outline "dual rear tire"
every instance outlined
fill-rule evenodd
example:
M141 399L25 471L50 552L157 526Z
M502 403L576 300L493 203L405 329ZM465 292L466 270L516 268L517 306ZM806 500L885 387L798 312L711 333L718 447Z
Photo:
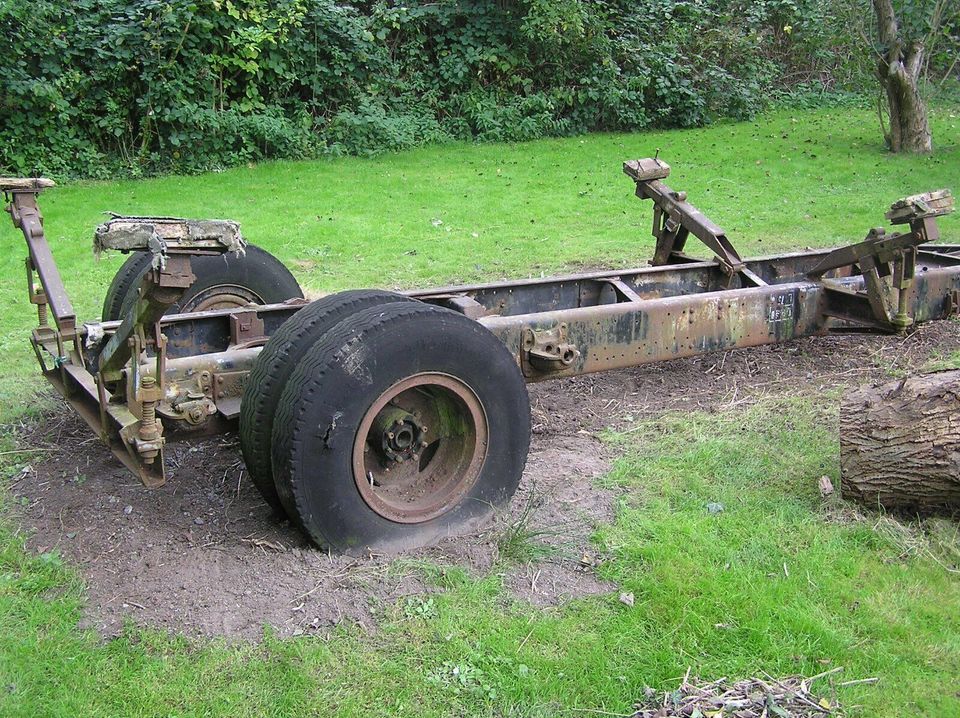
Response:
M358 555L370 550L392 552L423 545L473 529L509 500L519 484L529 445L530 412L525 383L511 352L482 325L455 312L386 292L353 291L327 297L300 310L270 339L258 358L245 389L240 416L241 447L252 478L269 504L284 511L317 545Z
M261 351L248 378L241 405L240 422L241 449L249 476L267 503L279 513L286 513L274 484L271 450L274 421L282 392L289 378L306 352L331 329L345 319L364 309L400 301L413 301L401 295L378 290L352 290L318 299L299 310L274 333Z

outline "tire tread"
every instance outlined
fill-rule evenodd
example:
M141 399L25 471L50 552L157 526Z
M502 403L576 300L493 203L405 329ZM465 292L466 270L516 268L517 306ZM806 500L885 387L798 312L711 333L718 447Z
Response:
M508 349L480 325L450 310L418 302L385 305L365 310L332 328L306 352L288 379L278 402L274 419L271 451L274 480L281 500L288 514L296 517L301 527L317 545L339 548L331 538L324 534L322 522L314 520L298 479L294 474L295 456L301 448L302 438L312 428L305 426L304 409L308 397L322 391L325 377L331 367L337 363L357 345L369 340L376 333L392 330L395 322L410 322L418 326L417 318L440 315L456 317L455 322L467 321L479 331L489 335L491 353L501 353L499 359L512 364L514 360ZM517 416L516 426L524 428L523 455L525 460L529 439L530 411L521 377L519 381L523 392L522 415Z
M117 271L106 293L101 315L102 321L111 321L120 319L128 296L135 290L139 278L143 275L150 263L150 254L143 252L134 252L127 258Z
M272 431L280 397L288 379L303 356L323 334L346 318L370 306L401 301L414 301L402 295L380 290L348 290L315 301L301 309L280 326L260 352L248 378L241 404L239 426L241 450L250 477L269 505L279 512L285 511L275 486L271 455Z

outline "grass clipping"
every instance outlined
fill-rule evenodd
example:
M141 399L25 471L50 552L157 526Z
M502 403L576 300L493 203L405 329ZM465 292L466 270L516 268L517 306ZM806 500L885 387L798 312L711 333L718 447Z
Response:
M765 680L757 678L746 679L730 684L723 678L710 683L697 685L689 681L689 672L677 689L660 696L650 688L645 700L630 718L801 718L843 715L837 700L816 696L809 690L813 681L843 670L839 667L809 678L798 676L776 679L769 677ZM874 683L876 678L844 682L839 685L851 685L855 683Z

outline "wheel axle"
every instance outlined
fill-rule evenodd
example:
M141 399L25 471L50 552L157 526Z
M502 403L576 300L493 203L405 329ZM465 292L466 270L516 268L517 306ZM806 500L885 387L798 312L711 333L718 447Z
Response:
M371 434L375 448L384 460L397 463L412 459L419 459L418 451L428 443L423 439L427 429L420 424L416 416L402 409L388 406L378 414L373 423Z

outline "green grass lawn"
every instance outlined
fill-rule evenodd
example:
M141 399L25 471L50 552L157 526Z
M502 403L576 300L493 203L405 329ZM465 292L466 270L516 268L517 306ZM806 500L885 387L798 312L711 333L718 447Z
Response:
M624 490L614 522L598 531L594 541L605 560L599 572L636 597L632 608L612 596L582 599L556 609L538 609L510 597L496 570L476 578L455 567L427 572L442 591L420 609L390 605L376 635L343 626L328 638L266 639L257 646L195 641L129 628L119 639L106 640L77 627L85 595L77 571L54 555L32 556L10 516L0 523L0 716L541 716L628 713L647 685L672 689L688 668L705 679L818 672L842 664L845 678L880 677L878 684L843 687L838 696L861 716L960 715L960 579L945 569L921 526L901 532L882 530L885 518L859 516L818 496L817 478L839 476L835 397L766 399L733 416L706 414L667 415L606 438L623 455L605 481ZM90 260L92 230L104 210L238 219L247 237L287 262L306 288L317 293L364 285L401 287L538 274L578 265L643 265L651 253L650 209L632 198L632 184L620 171L621 160L660 153L675 168L669 182L720 224L744 255L858 241L898 196L946 186L960 191L960 107L938 107L932 115L937 154L927 158L890 156L882 151L874 114L859 110L778 112L749 123L719 125L705 130L586 137L518 145L446 146L364 160L270 164L197 177L70 185L42 197L46 227L80 317L98 318L103 292L121 259ZM22 241L10 227L0 231L3 319L0 341L6 360L0 374L0 419L7 421L24 412L39 384L24 337L34 319L22 288ZM8 477L19 469L16 455L0 454L0 467ZM943 221L944 238L960 241L958 221ZM9 431L0 437L0 452L13 447ZM724 504L719 514L705 510L711 501Z

